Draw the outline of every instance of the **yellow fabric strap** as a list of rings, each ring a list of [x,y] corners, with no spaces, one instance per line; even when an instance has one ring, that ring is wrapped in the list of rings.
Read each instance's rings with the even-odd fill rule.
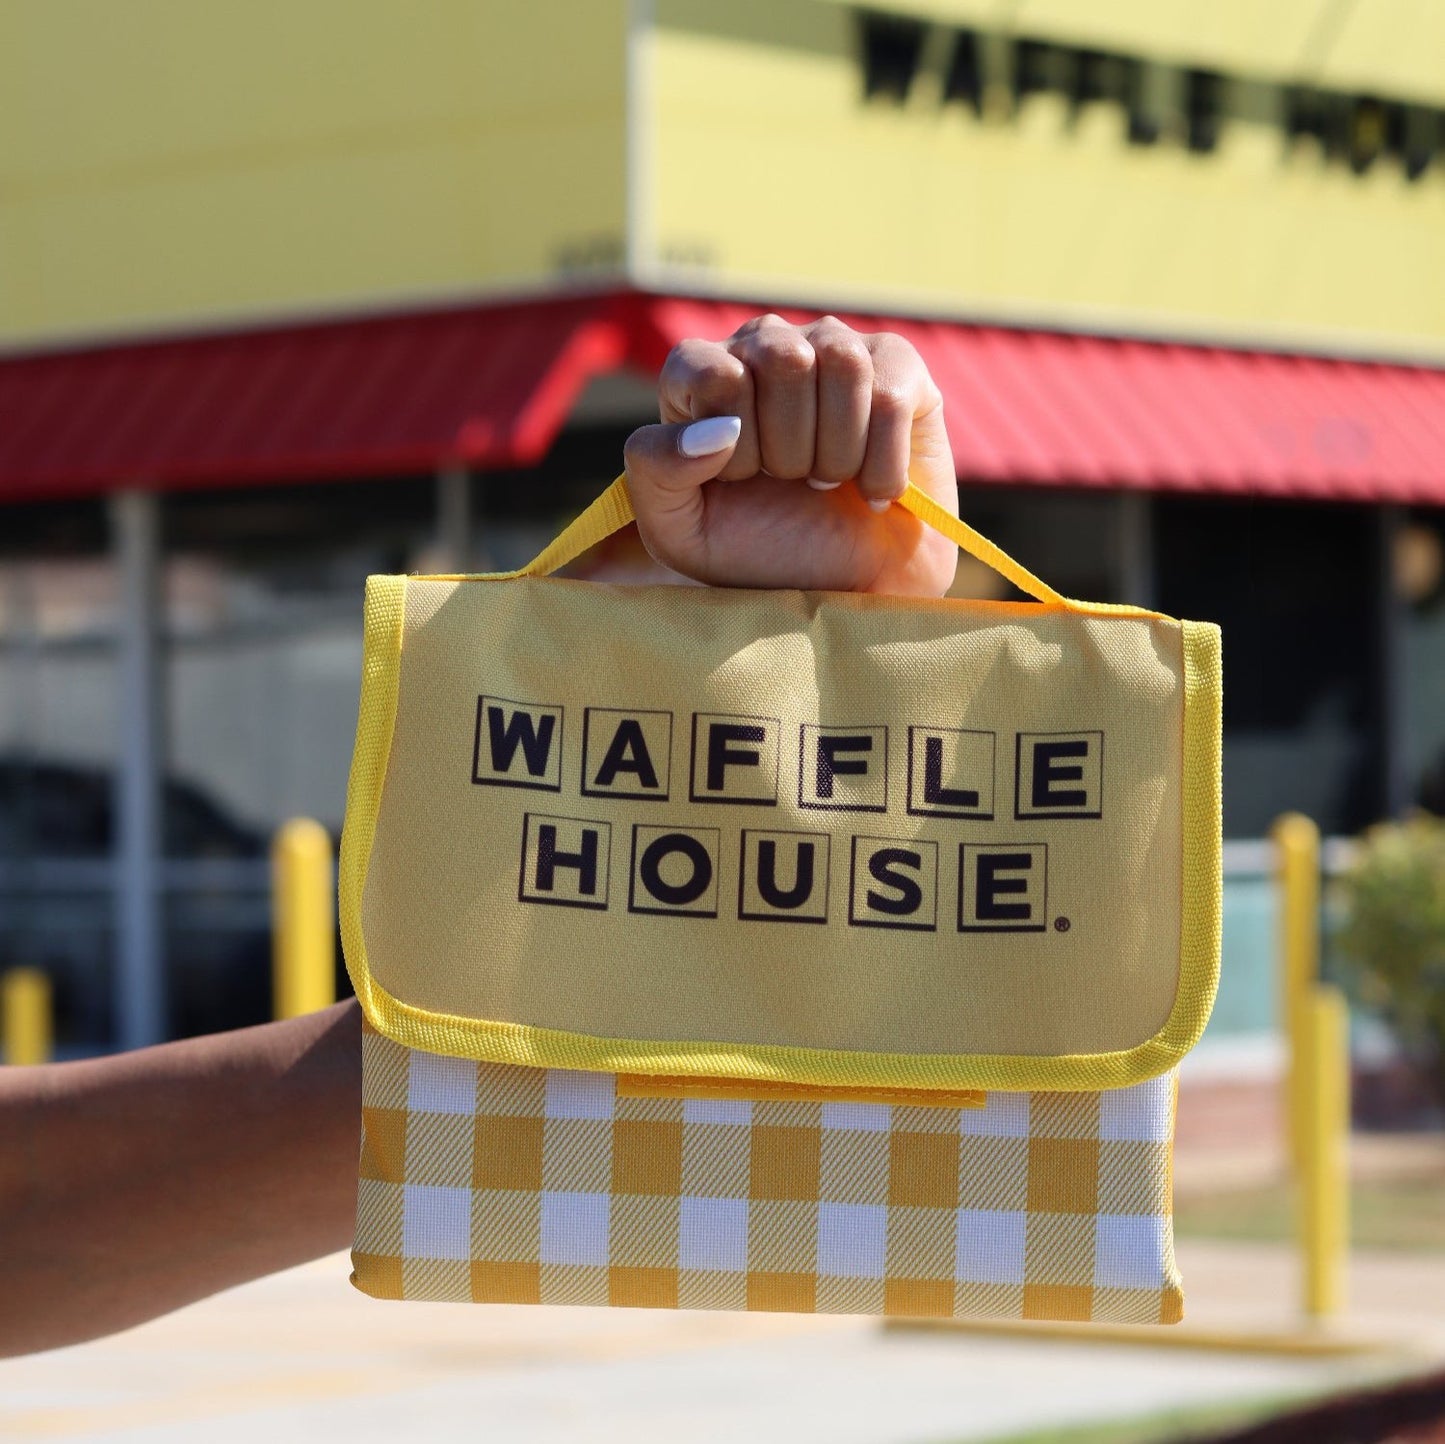
[[[551,574],[636,518],[624,472],[528,564],[515,570],[487,575],[489,579],[502,580]],[[1025,594],[1040,602],[1071,608],[1075,605],[910,482],[898,502],[919,520],[931,526],[976,559],[988,565]]]
[[[635,515],[624,472],[532,560],[522,567],[512,571],[489,574],[490,579],[503,580],[534,576],[546,576],[566,565],[596,544],[632,522]]]
[[[947,510],[910,481],[899,502],[918,519],[931,526],[970,555],[992,568],[1021,591],[1040,602],[1072,608],[1073,603],[1035,576],[996,545]]]

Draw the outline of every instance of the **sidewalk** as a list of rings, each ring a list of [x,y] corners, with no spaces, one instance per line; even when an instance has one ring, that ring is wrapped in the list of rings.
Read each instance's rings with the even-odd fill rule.
[[[656,1444],[789,1441],[795,1444],[916,1444],[996,1439],[1024,1429],[1142,1415],[1193,1404],[1309,1394],[1403,1367],[1399,1358],[1306,1359],[884,1330],[875,1319],[375,1303],[349,1289],[341,1255],[229,1293],[116,1338],[0,1365],[0,1438],[189,1441],[313,1440],[395,1444],[402,1439]],[[1292,1260],[1276,1247],[1195,1243],[1180,1246],[1192,1322],[1261,1328],[1285,1319],[1293,1290]],[[1445,1357],[1445,1255],[1375,1255],[1355,1261],[1351,1330],[1382,1329],[1413,1351],[1404,1368]]]

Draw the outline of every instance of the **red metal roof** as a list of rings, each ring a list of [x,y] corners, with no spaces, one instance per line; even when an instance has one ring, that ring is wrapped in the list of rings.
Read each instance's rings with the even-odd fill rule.
[[[945,397],[947,425],[960,477],[964,479],[1445,504],[1445,369],[925,321],[842,316],[865,329],[898,331],[914,342]],[[753,313],[756,307],[656,298],[649,311],[660,341],[649,361],[683,336],[724,336]],[[794,321],[812,314],[783,309],[778,313]]]
[[[185,486],[426,471],[450,459],[485,467],[526,465],[542,457],[590,377],[624,367],[654,375],[669,347],[685,336],[723,337],[759,308],[742,304],[625,293],[353,320],[0,359],[0,498],[79,495],[126,484]],[[1445,370],[896,318],[844,316],[864,328],[897,330],[916,344],[946,397],[948,427],[961,477],[974,480],[1445,503]]]
[[[78,495],[135,483],[165,487],[425,472],[450,459],[482,466],[526,465],[543,456],[588,377],[623,364],[624,340],[614,321],[615,306],[586,298],[364,319],[0,359],[0,497]]]

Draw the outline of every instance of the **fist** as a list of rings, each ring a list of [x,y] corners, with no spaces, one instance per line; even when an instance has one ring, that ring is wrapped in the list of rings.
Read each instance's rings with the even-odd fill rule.
[[[955,545],[893,503],[911,480],[956,515],[956,482],[940,394],[914,347],[897,335],[858,333],[832,317],[798,327],[769,314],[749,321],[724,342],[684,340],[670,353],[658,381],[662,424],[640,428],[629,438],[624,456],[640,536],[654,560],[697,581],[724,586],[843,590],[940,597],[953,581]]]

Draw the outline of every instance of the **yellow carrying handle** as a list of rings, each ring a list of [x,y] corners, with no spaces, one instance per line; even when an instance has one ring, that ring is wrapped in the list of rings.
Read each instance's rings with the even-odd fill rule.
[[[527,565],[512,571],[489,574],[489,579],[500,580],[549,575],[636,518],[624,472]],[[951,513],[910,481],[898,502],[914,516],[935,529],[973,557],[991,567],[1021,591],[1042,603],[1071,608],[1076,605],[1042,581],[993,543]]]

